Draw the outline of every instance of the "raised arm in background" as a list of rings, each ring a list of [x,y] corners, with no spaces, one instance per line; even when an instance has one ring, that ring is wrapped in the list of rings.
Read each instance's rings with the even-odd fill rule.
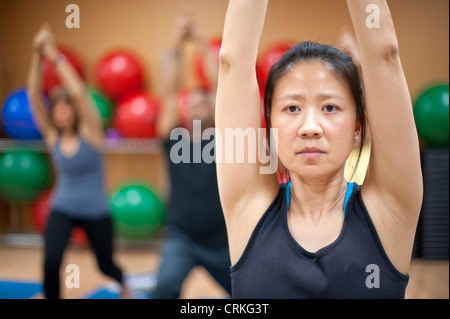
[[[103,129],[100,115],[94,103],[87,90],[86,85],[72,66],[58,50],[55,44],[55,40],[50,27],[48,23],[44,23],[34,38],[34,48],[28,80],[28,87],[30,95],[39,125],[44,135],[53,140],[56,131],[52,126],[49,116],[46,112],[42,99],[42,92],[40,68],[40,64],[45,57],[52,61],[56,69],[57,74],[61,80],[63,86],[73,100],[76,111],[79,118],[79,125],[80,133],[88,140],[95,145],[99,147],[103,146]]]
[[[198,47],[204,58],[206,75],[210,88],[211,93],[214,95],[217,89],[218,69],[217,59],[214,55],[204,37],[200,32],[190,16],[184,15],[177,18],[175,25],[174,40],[172,47],[163,54],[160,61],[160,83],[159,93],[162,105],[162,109],[158,121],[157,128],[158,136],[163,139],[167,139],[172,131],[179,124],[179,111],[178,106],[179,100],[179,94],[182,87],[183,69],[183,49],[185,44],[189,42],[194,42]]]
[[[57,129],[53,126],[48,109],[45,105],[43,98],[42,79],[42,75],[41,71],[43,56],[41,46],[42,48],[42,32],[39,32],[33,40],[33,46],[30,66],[29,69],[27,81],[27,88],[34,116],[37,122],[39,130],[43,137],[48,147],[52,148],[56,140],[57,134]]]

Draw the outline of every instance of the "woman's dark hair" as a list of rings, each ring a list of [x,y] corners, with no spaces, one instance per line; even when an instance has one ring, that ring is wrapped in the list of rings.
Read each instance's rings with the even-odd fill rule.
[[[364,143],[366,132],[366,113],[365,100],[362,82],[358,70],[351,57],[337,49],[327,45],[306,41],[293,46],[290,50],[286,52],[278,62],[273,65],[267,77],[264,96],[264,116],[269,129],[271,126],[271,111],[273,94],[278,80],[282,77],[296,65],[301,62],[323,62],[329,69],[333,71],[347,83],[355,102],[356,108],[356,118],[361,124],[361,139],[357,161],[355,167],[358,165]],[[283,167],[279,174],[284,175],[289,178],[288,173]],[[268,140],[270,140],[270,130],[267,130]]]

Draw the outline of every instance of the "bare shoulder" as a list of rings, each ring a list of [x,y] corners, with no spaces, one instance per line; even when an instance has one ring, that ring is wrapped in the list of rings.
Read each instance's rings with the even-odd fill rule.
[[[86,125],[80,125],[79,129],[79,133],[86,143],[87,143],[91,146],[99,151],[103,151],[105,143],[104,142],[104,136],[99,130],[90,128],[89,125],[84,124]]]
[[[58,131],[52,125],[52,127],[47,129],[45,132],[44,138],[43,138],[46,148],[50,151],[52,151],[56,145],[56,144],[58,137]]]

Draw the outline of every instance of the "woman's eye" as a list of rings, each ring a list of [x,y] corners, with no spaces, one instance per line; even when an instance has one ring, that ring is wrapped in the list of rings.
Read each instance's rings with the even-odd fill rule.
[[[338,109],[333,105],[326,105],[324,108],[324,110],[327,112],[331,112],[329,113],[334,112]]]
[[[289,113],[293,113],[297,111],[298,109],[298,107],[296,106],[289,106],[288,108],[287,106],[287,110]]]

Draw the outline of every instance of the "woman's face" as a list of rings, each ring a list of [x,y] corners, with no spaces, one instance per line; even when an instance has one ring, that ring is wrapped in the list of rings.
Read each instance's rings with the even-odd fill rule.
[[[72,105],[68,102],[66,98],[60,97],[62,98],[57,99],[54,104],[52,109],[52,113],[53,121],[55,126],[60,129],[64,129],[72,127],[75,123],[75,114]]]
[[[291,176],[296,175],[304,179],[328,179],[336,174],[343,174],[346,160],[355,144],[354,138],[355,134],[359,134],[360,126],[356,120],[355,103],[347,83],[341,79],[321,62],[310,63],[300,62],[279,79],[273,92],[271,118],[272,127],[278,129],[278,139],[277,144],[279,157],[284,166],[290,171]]]

